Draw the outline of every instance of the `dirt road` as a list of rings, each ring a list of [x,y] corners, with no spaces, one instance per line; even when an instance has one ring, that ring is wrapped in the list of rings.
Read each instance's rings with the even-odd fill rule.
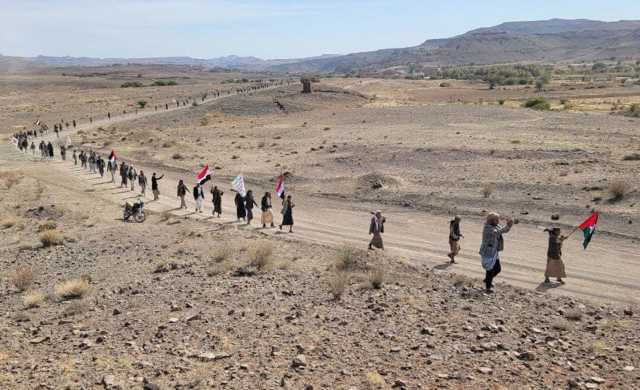
[[[640,302],[640,253],[638,242],[597,234],[587,252],[581,248],[581,238],[578,233],[564,244],[564,257],[568,275],[567,284],[547,286],[542,284],[546,258],[547,236],[540,226],[519,224],[505,237],[506,249],[502,256],[503,272],[497,279],[497,289],[502,282],[543,292],[569,295],[598,301],[623,304]],[[389,253],[405,257],[410,262],[427,264],[439,272],[452,272],[473,277],[484,277],[477,252],[480,243],[482,220],[465,218],[461,226],[465,237],[457,264],[450,266],[447,262],[448,242],[448,222],[446,218],[403,208],[386,208],[384,212],[387,218],[385,244]],[[350,243],[365,248],[368,241],[367,230],[371,211],[376,205],[355,204],[351,202],[330,200],[299,194],[293,194],[297,206],[294,213],[295,234],[283,233],[276,229],[267,229],[263,232],[290,240],[303,240],[334,246]],[[120,204],[136,198],[137,193],[120,189],[118,185],[73,165],[72,161],[42,162],[19,152],[11,145],[1,145],[0,160],[20,160],[28,164],[48,165],[53,171],[39,170],[38,179],[55,186],[64,186],[77,192],[79,196],[95,196]],[[189,186],[194,180],[174,171],[159,172],[159,168],[135,164],[136,168],[145,170],[148,176],[154,171],[166,174],[160,185],[162,195],[159,201],[154,202],[147,198],[147,208],[154,212],[170,212],[176,216],[201,219],[205,230],[218,223],[233,224],[240,229],[254,229],[259,223],[259,211],[252,227],[241,226],[235,222],[235,209],[233,205],[233,194],[227,190],[223,199],[223,216],[220,220],[211,216],[210,194],[206,193],[205,212],[197,215],[192,212],[194,202],[190,199],[188,211],[176,209],[180,201],[175,196],[175,188],[178,178],[185,178]],[[214,178],[215,183],[224,189],[230,188],[230,178]],[[163,112],[147,112],[130,118],[118,117],[118,121],[138,118],[142,115],[161,115]],[[90,126],[81,126],[76,130],[88,130],[105,124],[97,121]],[[274,189],[252,187],[258,201],[262,192]],[[277,221],[280,217],[277,204],[274,213]],[[577,225],[582,221],[563,221]],[[51,139],[56,136],[51,134],[46,137]],[[68,131],[64,136],[74,134]]]

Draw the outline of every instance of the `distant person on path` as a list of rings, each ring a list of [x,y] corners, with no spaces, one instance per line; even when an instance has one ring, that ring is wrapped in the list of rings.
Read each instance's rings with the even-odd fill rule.
[[[545,278],[544,283],[549,284],[550,282],[550,277],[555,277],[560,284],[566,283],[561,279],[566,277],[565,268],[562,258],[562,247],[565,237],[561,235],[561,228],[556,227],[544,230],[549,233],[549,239],[547,257],[547,263],[545,273]]]
[[[239,193],[237,193],[234,199],[234,202],[236,206],[237,215],[237,219],[238,221],[243,220],[245,220],[246,216],[245,204],[243,196]]]
[[[74,161],[74,165],[78,166],[77,165],[78,160],[75,148],[73,151],[72,157]]]
[[[131,191],[133,191],[135,190],[134,186],[137,179],[137,172],[133,166],[131,165],[130,164],[128,171],[128,178],[130,182],[131,187]]]
[[[108,120],[112,119],[111,118],[111,114],[109,111],[107,114]]]
[[[155,171],[152,175],[151,181],[152,187],[152,192],[155,200],[157,201],[159,198],[160,193],[158,184],[158,180],[160,180],[165,176],[163,175],[159,176],[161,177],[156,177]]]
[[[30,148],[33,156],[34,154],[35,156],[35,152],[36,146],[35,148],[35,144],[32,140]]]
[[[141,196],[144,197],[146,193],[147,179],[142,169],[139,173],[138,178],[138,182],[141,189]]]
[[[50,141],[47,145],[48,155],[49,158],[52,159],[54,158],[54,150],[53,145]]]
[[[123,161],[120,166],[121,185],[119,186],[122,188],[127,188],[128,186],[128,167],[124,161]]]
[[[217,186],[213,186],[211,190],[212,197],[213,209],[212,215],[218,214],[217,215],[219,219],[221,217],[222,209],[221,204],[223,193],[223,192],[219,190]]]
[[[203,212],[204,192],[202,185],[199,183],[195,185],[193,189],[193,193],[194,199],[196,203],[195,212],[198,212],[202,213]]]
[[[60,148],[60,154],[63,161],[66,161],[66,149],[65,145],[61,145]]]
[[[253,207],[258,205],[257,204],[253,196],[253,194],[252,190],[248,190],[246,195],[245,198],[245,205],[246,213],[247,225],[250,225],[252,220],[253,220]]]
[[[184,180],[179,180],[179,182],[177,188],[177,196],[180,200],[180,209],[187,209],[185,198],[187,192],[187,188],[183,181]]]
[[[279,227],[281,231],[283,226],[289,226],[289,233],[293,233],[292,229],[294,224],[293,215],[293,209],[295,205],[292,200],[292,195],[288,195],[283,203],[283,207],[281,212],[283,216],[282,222]]]
[[[76,119],[72,120],[72,124],[74,129],[76,128],[76,120],[74,120]]]
[[[450,252],[448,255],[452,264],[455,263],[455,256],[457,256],[460,251],[460,239],[464,237],[461,233],[460,228],[460,224],[461,220],[460,216],[456,215],[453,220],[450,221],[450,231],[449,238]]]
[[[380,249],[384,250],[384,246],[382,238],[382,234],[384,233],[384,223],[386,222],[386,218],[382,217],[382,211],[378,210],[374,212],[370,223],[369,234],[373,236],[369,244],[368,249],[372,251],[374,247]]]
[[[105,162],[102,158],[101,156],[98,156],[96,161],[96,165],[99,173],[102,179],[104,177],[105,169]]]
[[[274,227],[272,208],[271,195],[269,192],[266,192],[261,200],[261,209],[262,213],[261,220],[264,229],[270,224],[270,227]]]
[[[493,212],[488,215],[483,229],[482,242],[479,252],[482,260],[482,266],[486,272],[485,281],[486,293],[493,293],[493,279],[501,272],[500,253],[504,248],[504,242],[503,235],[509,232],[514,223],[512,219],[507,218],[505,227],[499,225],[500,218],[499,214]]]

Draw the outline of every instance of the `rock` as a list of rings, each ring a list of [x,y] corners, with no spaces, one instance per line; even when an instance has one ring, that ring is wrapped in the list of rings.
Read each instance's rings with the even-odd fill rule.
[[[480,346],[483,350],[488,351],[493,351],[497,350],[497,344],[493,342],[484,342],[486,343],[481,343]]]
[[[403,389],[407,388],[407,387],[406,383],[403,380],[399,379],[395,379],[394,384],[393,383],[392,388],[396,389],[395,388]]]
[[[143,390],[160,390],[160,387],[157,385],[151,382],[149,382],[145,377],[143,380]]]
[[[600,384],[604,383],[606,381],[602,378],[598,377],[590,377],[589,380],[589,382]]]
[[[532,361],[536,360],[536,356],[534,352],[530,351],[524,351],[526,352],[519,353],[516,355],[518,359],[526,361]]]
[[[34,344],[40,344],[46,341],[50,340],[51,339],[47,336],[42,336],[44,337],[40,337],[29,340],[29,343]]]
[[[598,389],[598,384],[592,383],[586,383],[585,386],[585,388],[590,389]]]
[[[178,318],[172,317],[173,318],[169,318],[168,322],[171,323],[176,323],[180,320]]]
[[[301,354],[299,354],[292,360],[291,367],[296,368],[303,368],[307,366],[307,363],[305,355]]]
[[[189,322],[202,319],[201,318],[201,314],[199,313],[195,313],[190,315],[185,318],[185,322]]]
[[[117,316],[117,315],[121,314],[121,312],[118,308],[114,308],[112,314],[112,315]]]
[[[626,309],[624,309],[624,314],[628,316],[633,316],[633,312],[632,309],[628,308]]]
[[[423,335],[427,335],[431,336],[435,335],[435,331],[433,328],[427,327],[422,327],[421,331],[419,332]]]
[[[105,375],[102,379],[101,383],[104,387],[106,389],[111,389],[113,390],[122,388],[120,384],[118,384],[114,376],[110,375]]]
[[[478,367],[478,372],[482,373],[483,374],[487,374],[487,375],[492,373],[494,371],[490,368],[486,367],[480,367],[479,369]]]
[[[194,357],[201,361],[206,362],[218,361],[219,360],[229,358],[231,357],[231,354],[223,353],[218,354],[211,352],[203,352],[205,353],[192,354],[191,357]]]
[[[551,216],[551,220],[556,221],[558,221],[560,219],[560,215],[558,214],[552,214]]]
[[[635,367],[634,369],[634,366],[626,366],[622,369],[625,371],[629,372],[634,371]]]

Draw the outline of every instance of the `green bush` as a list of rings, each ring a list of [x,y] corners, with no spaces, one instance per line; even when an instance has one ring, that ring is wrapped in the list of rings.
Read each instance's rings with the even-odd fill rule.
[[[177,82],[173,81],[174,80],[166,81],[161,80],[157,80],[152,83],[153,86],[173,86],[178,85]]]
[[[541,98],[536,98],[527,100],[524,104],[524,107],[527,108],[538,110],[549,110],[551,107],[549,102],[544,98],[540,97]]]
[[[121,85],[121,88],[137,88],[145,86],[140,82],[136,82],[138,81],[133,82],[129,81],[131,82],[126,82]]]

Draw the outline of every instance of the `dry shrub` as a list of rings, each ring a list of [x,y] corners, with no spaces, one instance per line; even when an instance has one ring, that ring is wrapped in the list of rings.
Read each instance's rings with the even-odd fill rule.
[[[623,161],[640,161],[640,153],[633,153],[626,155],[623,157]]]
[[[625,195],[627,192],[628,187],[626,182],[623,180],[613,180],[609,185],[608,190],[613,199],[622,199]]]
[[[249,259],[250,265],[255,267],[260,270],[264,269],[264,268],[270,264],[272,260],[273,248],[272,244],[268,242],[261,242],[257,243],[249,249]]]
[[[44,247],[49,247],[63,244],[63,236],[59,231],[55,230],[45,230],[40,236],[40,241]]]
[[[12,276],[11,282],[18,291],[25,291],[30,287],[33,282],[34,278],[34,273],[32,269],[27,267],[19,267]]]
[[[386,278],[386,272],[383,266],[379,265],[374,267],[369,271],[368,275],[368,279],[370,287],[374,289],[380,289],[382,286]]]
[[[339,271],[332,274],[328,281],[329,285],[329,292],[331,293],[333,300],[337,301],[340,300],[348,285],[349,279],[349,275],[345,272]]]
[[[227,272],[233,269],[233,264],[228,261],[222,261],[218,262],[214,261],[208,262],[206,274],[210,277],[222,274]]]
[[[567,320],[574,321],[579,321],[581,320],[583,315],[581,311],[576,309],[572,309],[574,310],[570,310],[565,313],[565,317]]]
[[[45,221],[38,226],[38,232],[44,232],[49,230],[53,230],[57,229],[57,223],[54,221]]]
[[[231,258],[234,254],[235,250],[233,246],[229,244],[225,243],[224,244],[217,248],[215,250],[212,256],[212,261],[218,263],[223,262]]]
[[[377,372],[370,372],[366,374],[367,380],[367,382],[369,386],[370,389],[378,389],[385,388],[386,386],[386,382],[382,376]]]
[[[14,217],[7,217],[0,221],[0,227],[2,227],[4,229],[8,229],[14,226],[18,223],[18,219]]]
[[[482,194],[484,198],[488,198],[492,195],[495,190],[495,186],[492,184],[487,184],[483,186],[482,190]]]
[[[62,282],[56,285],[54,290],[56,295],[61,299],[65,300],[68,299],[78,299],[83,297],[87,293],[89,289],[89,285],[87,281],[83,279],[79,278],[74,278]]]
[[[46,297],[46,296],[43,292],[39,291],[28,291],[23,297],[23,303],[25,308],[32,308],[37,307],[45,301]]]
[[[359,255],[361,251],[354,247],[349,245],[345,245],[338,249],[337,254],[335,265],[335,268],[340,271],[348,271],[353,270],[356,266]]]

